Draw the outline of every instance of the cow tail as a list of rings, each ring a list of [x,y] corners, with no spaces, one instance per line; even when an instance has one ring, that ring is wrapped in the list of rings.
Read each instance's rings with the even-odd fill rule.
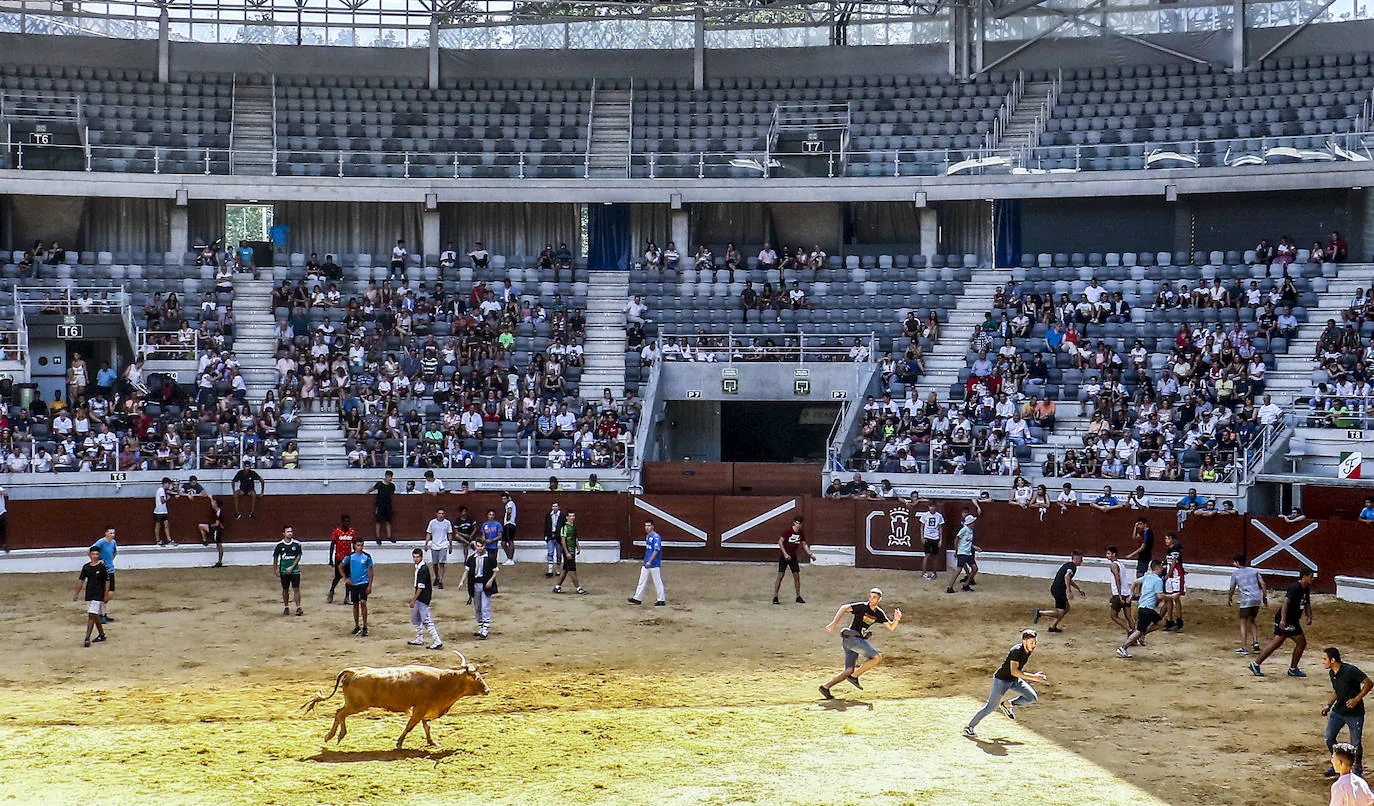
[[[318,692],[316,696],[308,702],[301,707],[307,713],[313,711],[316,705],[329,699],[337,692],[344,676],[350,674],[350,670],[343,670],[336,678],[334,687],[328,695]]]

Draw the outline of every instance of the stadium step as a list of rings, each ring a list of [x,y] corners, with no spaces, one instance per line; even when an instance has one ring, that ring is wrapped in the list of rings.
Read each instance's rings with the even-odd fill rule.
[[[273,175],[275,166],[274,91],[271,85],[249,85],[236,80],[234,86],[231,137],[231,172],[238,175]]]
[[[624,396],[625,357],[625,331],[624,308],[629,298],[629,277],[626,271],[592,271],[589,275],[583,372],[580,382],[580,394],[583,399],[600,399],[604,388],[609,387],[617,400]]]
[[[610,90],[598,88],[594,93],[590,115],[587,154],[589,176],[622,179],[628,175],[631,134],[631,92],[627,90]]]

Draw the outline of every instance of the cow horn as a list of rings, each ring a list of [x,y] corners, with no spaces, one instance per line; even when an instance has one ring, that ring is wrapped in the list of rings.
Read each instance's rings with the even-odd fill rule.
[[[459,656],[462,665],[466,667],[468,663],[464,655],[459,651],[455,650],[455,654]]]

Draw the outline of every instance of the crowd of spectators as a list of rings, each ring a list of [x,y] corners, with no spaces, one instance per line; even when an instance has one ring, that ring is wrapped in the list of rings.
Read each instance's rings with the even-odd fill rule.
[[[282,405],[310,412],[315,408],[337,411],[350,467],[428,467],[624,467],[632,430],[640,411],[633,394],[616,401],[607,389],[599,401],[578,402],[579,382],[584,359],[585,312],[559,293],[546,300],[506,276],[498,280],[477,279],[469,288],[456,288],[441,280],[428,284],[397,275],[385,281],[369,281],[359,294],[342,295],[336,282],[282,284],[273,294],[276,323],[278,397]],[[571,256],[565,245],[556,250],[549,245],[537,260],[540,271],[571,272]],[[480,244],[466,256],[475,270],[486,273],[489,257]],[[453,268],[460,259],[451,245],[440,258]]]

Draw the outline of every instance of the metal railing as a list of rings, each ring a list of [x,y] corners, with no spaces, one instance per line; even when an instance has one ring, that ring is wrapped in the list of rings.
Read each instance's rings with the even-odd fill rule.
[[[793,332],[774,334],[739,334],[732,332],[662,331],[660,335],[662,361],[752,362],[838,362],[875,363],[879,343],[876,333],[821,335]],[[860,349],[861,358],[855,358],[852,351]]]
[[[588,152],[418,152],[330,150],[264,152],[205,147],[181,148],[164,146],[48,145],[13,143],[14,169],[25,169],[25,154],[74,148],[84,157],[85,171],[143,174],[228,175],[236,162],[250,155],[275,156],[274,169],[278,175],[357,177],[439,180],[490,179],[559,179],[591,177]],[[1152,166],[1151,154],[1162,150],[1160,142],[1069,146],[1038,146],[1014,152],[975,147],[920,150],[899,149],[830,151],[826,177],[891,178],[961,174],[1034,174],[1056,172],[1143,170]],[[1309,147],[1310,136],[1186,141],[1164,145],[1169,153],[1182,153],[1199,168],[1242,168],[1248,165],[1289,164],[1295,161],[1364,162],[1374,160],[1374,130],[1331,135],[1321,149]],[[780,158],[815,158],[827,152],[771,152],[767,150],[643,152],[630,153],[630,178],[663,179],[743,179],[768,177]],[[0,166],[4,166],[7,155],[0,155]],[[1244,153],[1235,149],[1248,144]]]
[[[1017,107],[1024,92],[1024,71],[1018,70],[1017,76],[1008,92],[1004,97],[990,130],[984,137],[984,147],[989,150],[999,148],[1004,131],[1014,117]]]
[[[426,448],[422,439],[406,439],[360,440],[344,437],[331,436],[305,442],[295,438],[282,439],[281,443],[294,442],[298,446],[319,447],[321,456],[347,459],[351,445],[363,449],[368,455],[362,467],[393,467],[392,459],[399,458],[401,467],[485,468],[490,466],[500,469],[516,464],[512,469],[555,469],[549,463],[550,450],[539,450],[536,437],[498,438],[498,442],[516,442],[515,452],[499,450],[495,453],[460,449],[455,451],[448,448],[433,450]],[[623,455],[617,456],[615,450],[610,450],[608,463],[592,463],[584,460],[575,448],[567,454],[565,468],[583,467],[628,470],[636,466],[637,449],[634,432],[627,432],[617,443],[624,447]],[[369,443],[373,444],[377,450],[369,450]]]
[[[27,367],[28,359],[28,333],[27,328],[0,330],[0,362],[11,361],[16,361]]]
[[[116,288],[93,286],[27,286],[17,285],[13,287],[16,318],[23,322],[26,313],[31,311],[41,314],[79,315],[84,314],[121,314],[128,306],[129,297],[123,287]]]
[[[277,84],[276,73],[271,74],[271,90],[272,98],[271,102],[272,159],[272,175],[276,176],[279,159],[277,141]]]
[[[593,136],[593,124],[595,116],[596,95],[598,83],[597,79],[593,77],[591,88],[589,93],[588,114],[586,129],[586,146],[583,157],[583,178],[590,178],[591,174],[590,168],[591,164]],[[455,178],[456,176],[456,162],[457,158],[455,154]]]
[[[199,333],[192,329],[188,337],[180,331],[137,329],[135,337],[135,355],[150,361],[160,360],[175,361],[196,361],[199,355]]]

